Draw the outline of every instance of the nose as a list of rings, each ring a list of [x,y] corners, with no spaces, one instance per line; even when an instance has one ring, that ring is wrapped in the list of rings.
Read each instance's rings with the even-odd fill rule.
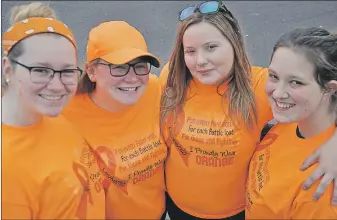
[[[285,86],[283,83],[278,83],[275,87],[274,91],[273,92],[273,98],[278,99],[285,99],[289,97],[289,93],[288,95],[286,84]]]
[[[207,59],[203,51],[200,50],[197,54],[196,61],[198,66],[205,66],[203,65],[207,64]]]
[[[61,91],[65,90],[65,87],[62,81],[61,82],[61,77],[60,73],[55,73],[53,77],[49,82],[47,85],[47,88],[53,91]]]
[[[137,76],[133,67],[130,67],[129,71],[125,77],[125,79],[124,80],[129,83],[134,83],[138,81],[138,76]]]

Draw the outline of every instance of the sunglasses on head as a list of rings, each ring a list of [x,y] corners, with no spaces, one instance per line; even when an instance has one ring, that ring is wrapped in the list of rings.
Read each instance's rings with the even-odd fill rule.
[[[231,13],[225,6],[222,2],[223,1],[206,1],[195,6],[191,6],[184,9],[179,13],[179,20],[182,21],[188,18],[194,13],[197,11],[198,11],[203,14],[209,14],[216,13],[219,11],[221,11],[227,13],[233,18],[233,16]]]

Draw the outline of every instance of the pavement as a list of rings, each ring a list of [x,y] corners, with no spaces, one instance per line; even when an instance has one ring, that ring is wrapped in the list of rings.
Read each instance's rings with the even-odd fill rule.
[[[172,51],[177,30],[178,16],[179,11],[186,7],[202,1],[45,1],[56,11],[58,18],[67,24],[73,31],[77,39],[79,47],[80,61],[85,61],[85,50],[88,33],[93,27],[104,21],[113,20],[125,20],[141,31],[147,41],[150,52],[157,56],[161,59],[163,64],[167,62]],[[278,37],[283,33],[294,28],[300,27],[321,26],[329,30],[333,30],[337,33],[337,1],[224,1],[225,5],[238,18],[244,36],[247,50],[252,64],[266,66],[268,65],[272,48]],[[14,5],[22,4],[26,4],[32,1],[2,1],[2,34],[9,26],[8,16],[10,8]],[[160,69],[153,68],[153,73],[159,74]]]

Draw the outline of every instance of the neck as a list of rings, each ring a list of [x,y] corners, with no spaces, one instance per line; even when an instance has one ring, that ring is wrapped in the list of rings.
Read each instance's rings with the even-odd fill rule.
[[[38,123],[42,118],[42,115],[37,113],[26,107],[24,105],[17,97],[15,99],[14,96],[8,91],[6,91],[6,93],[2,98],[2,123],[6,125],[13,126],[31,126]]]
[[[335,113],[331,112],[332,113],[326,113],[329,111],[320,111],[322,112],[317,111],[314,115],[312,115],[306,119],[299,122],[298,121],[298,125],[301,135],[306,138],[309,138],[319,134],[323,132],[327,129],[332,125],[333,125],[336,119]]]
[[[111,98],[109,94],[105,95],[103,95],[97,92],[97,90],[96,90],[91,93],[89,93],[89,96],[92,102],[99,107],[107,111],[112,112],[120,112],[126,109],[127,107],[128,106],[124,105],[117,101]]]

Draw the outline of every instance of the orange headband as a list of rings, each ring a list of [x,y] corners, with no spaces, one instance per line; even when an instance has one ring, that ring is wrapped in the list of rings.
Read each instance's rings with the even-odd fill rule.
[[[29,18],[21,21],[15,24],[7,30],[7,31],[3,36],[2,41],[2,45],[5,55],[7,55],[13,46],[17,44],[20,41],[29,36],[41,33],[55,33],[63,36],[70,40],[73,45],[77,48],[75,38],[71,30],[62,22],[51,18],[33,17],[34,18]]]

